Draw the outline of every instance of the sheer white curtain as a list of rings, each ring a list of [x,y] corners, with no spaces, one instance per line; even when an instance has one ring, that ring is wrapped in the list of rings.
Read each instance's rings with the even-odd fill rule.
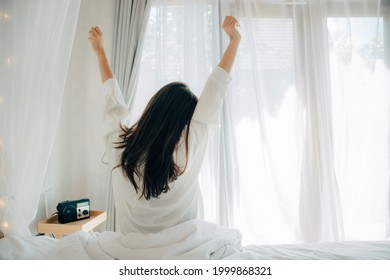
[[[295,55],[295,24],[290,5],[284,5],[279,1],[275,3],[271,1],[222,1],[222,13],[236,16],[241,24],[242,41],[234,69],[231,91],[226,99],[223,131],[230,129],[230,137],[225,137],[225,149],[222,153],[233,150],[236,161],[230,163],[232,172],[236,173],[236,184],[231,195],[234,199],[234,205],[230,205],[233,215],[229,224],[242,230],[245,243],[295,242],[295,229],[299,213],[299,204],[304,130],[304,113],[303,98],[297,91]]]
[[[233,211],[237,216],[233,223],[247,233],[249,242],[297,242],[334,241],[346,239],[382,239],[388,237],[388,181],[389,177],[388,150],[389,105],[388,84],[389,70],[384,63],[384,53],[389,51],[389,46],[384,46],[384,34],[383,17],[388,16],[385,1],[257,1],[222,1],[222,11],[238,16],[242,23],[243,42],[234,75],[232,93],[228,98],[234,108],[229,126],[233,128],[237,143],[227,146],[236,148],[238,157],[237,166],[239,177],[239,202]]]
[[[216,1],[197,1],[193,0],[185,1],[153,0],[152,3],[145,39],[141,62],[140,74],[136,94],[132,106],[132,121],[137,120],[152,95],[164,85],[172,81],[184,81],[191,86],[194,93],[199,94],[206,79],[214,64],[218,61],[219,53],[219,37],[218,28],[219,24],[217,11],[218,7]]]
[[[390,1],[360,1],[359,5],[348,5],[344,3],[337,7],[329,7],[327,22],[329,35],[329,47],[331,76],[333,117],[334,122],[335,164],[337,176],[339,182],[346,239],[380,239],[390,236],[389,217],[389,162],[390,74],[389,68],[390,42]]]
[[[56,130],[69,61],[75,32],[80,2],[76,0],[68,0],[52,1],[48,0],[28,1],[7,1],[0,1],[0,35],[1,39],[0,50],[1,63],[0,82],[0,216],[0,229],[9,234],[30,235],[29,225],[35,217],[38,207],[50,154]]]
[[[220,31],[220,22],[228,13],[237,17],[241,24],[242,42],[232,75],[233,79],[224,107],[222,129],[212,143],[202,170],[201,180],[205,206],[205,218],[223,225],[241,229],[245,244],[329,241],[360,239],[386,239],[389,235],[389,61],[384,59],[389,57],[389,12],[388,1],[348,0],[333,1],[313,0],[286,1],[282,0],[242,0],[206,1],[154,1],[146,36],[139,84],[134,109],[139,115],[150,96],[162,85],[174,79],[186,81],[198,94],[211,68],[217,63],[227,39]]]

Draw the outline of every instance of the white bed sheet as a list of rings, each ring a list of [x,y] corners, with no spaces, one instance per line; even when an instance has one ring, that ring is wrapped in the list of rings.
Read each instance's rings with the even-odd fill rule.
[[[83,260],[90,259],[197,259],[245,260],[250,259],[273,260],[298,260],[313,259],[336,260],[354,259],[359,260],[390,260],[390,240],[378,241],[361,241],[327,242],[311,244],[298,244],[262,245],[241,246],[241,235],[239,231],[220,227],[202,220],[193,220],[174,227],[157,234],[146,234],[132,233],[125,235],[112,232],[94,233],[77,232],[58,240],[46,236],[36,237],[8,236],[0,240],[0,259],[24,260],[69,259]]]

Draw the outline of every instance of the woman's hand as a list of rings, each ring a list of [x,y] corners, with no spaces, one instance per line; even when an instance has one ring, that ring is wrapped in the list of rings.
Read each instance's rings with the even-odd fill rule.
[[[225,32],[231,41],[239,42],[241,40],[241,36],[237,29],[240,25],[236,18],[232,16],[226,16],[222,25],[222,28]]]
[[[97,27],[93,27],[89,30],[89,34],[88,38],[90,42],[93,49],[96,53],[104,51],[104,39],[103,34],[99,28],[99,27],[95,26]]]
[[[97,57],[101,76],[102,80],[103,83],[109,79],[114,77],[114,75],[109,64],[107,57],[105,53],[104,45],[104,41],[103,34],[97,25],[96,27],[92,27],[89,31],[89,33],[88,38],[95,53]]]
[[[231,16],[227,16],[224,21],[222,25],[222,28],[226,33],[230,40],[230,42],[225,51],[219,64],[220,67],[224,69],[228,72],[230,73],[234,63],[239,45],[241,38],[241,36],[237,29],[239,25],[238,21],[233,17]]]

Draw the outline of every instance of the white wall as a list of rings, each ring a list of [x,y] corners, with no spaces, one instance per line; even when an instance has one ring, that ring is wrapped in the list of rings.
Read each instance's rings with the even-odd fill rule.
[[[57,203],[64,200],[87,198],[91,198],[91,205],[93,209],[105,210],[105,198],[108,193],[108,182],[109,168],[100,161],[105,150],[102,135],[102,125],[103,99],[101,91],[101,81],[97,61],[87,38],[90,27],[98,25],[105,35],[106,51],[110,56],[113,36],[115,0],[82,0],[79,15],[76,33],[74,42],[58,129],[47,178],[45,195],[42,196],[36,219],[29,227],[35,234],[36,222],[52,215],[56,210]]]

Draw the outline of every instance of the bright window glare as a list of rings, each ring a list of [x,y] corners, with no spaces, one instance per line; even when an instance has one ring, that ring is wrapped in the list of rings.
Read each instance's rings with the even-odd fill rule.
[[[235,105],[231,111],[235,134],[235,145],[238,163],[240,202],[234,210],[235,217],[234,221],[243,234],[243,244],[249,244],[258,241],[263,243],[294,242],[294,230],[298,206],[300,158],[302,147],[300,142],[302,130],[300,126],[302,116],[298,109],[297,94],[295,90],[293,24],[292,19],[282,19],[240,19],[242,40],[232,83],[232,94],[228,96],[230,103]]]
[[[335,163],[342,203],[346,235],[346,239],[386,239],[385,225],[388,218],[388,213],[383,211],[388,203],[388,153],[387,135],[389,116],[389,71],[385,64],[384,57],[383,18],[328,18],[332,91],[335,146]]]

